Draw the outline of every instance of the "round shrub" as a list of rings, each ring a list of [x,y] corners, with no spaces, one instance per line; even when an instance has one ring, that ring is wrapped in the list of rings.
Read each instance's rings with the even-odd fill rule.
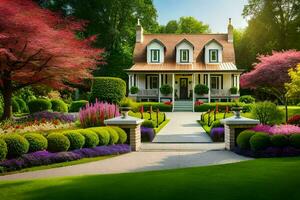
[[[12,98],[12,103],[11,101],[12,105],[12,112],[15,113],[20,113],[21,109],[20,111],[20,107],[18,103],[15,98]]]
[[[27,153],[29,149],[29,143],[25,138],[20,135],[16,134],[10,134],[2,138],[4,139],[4,140],[7,145],[8,151],[8,157],[17,157]]]
[[[249,142],[251,137],[255,134],[255,132],[250,130],[245,130],[241,132],[237,137],[237,144],[239,148],[244,149],[250,149],[250,142]]]
[[[290,142],[291,146],[293,146],[295,148],[300,149],[300,134],[294,134],[290,136]]]
[[[81,129],[77,131],[84,136],[85,140],[85,142],[84,147],[87,148],[91,148],[96,147],[99,143],[99,139],[97,134],[91,130],[84,129]]]
[[[289,138],[285,135],[272,135],[271,138],[271,142],[272,146],[277,147],[284,147],[289,145]]]
[[[70,112],[79,112],[81,108],[85,107],[88,102],[89,101],[84,100],[80,100],[78,101],[73,101],[70,106],[69,111]]]
[[[112,128],[116,131],[117,131],[119,138],[118,144],[119,143],[120,144],[124,144],[127,140],[127,134],[126,133],[122,128],[118,127],[110,127]]]
[[[241,96],[239,99],[239,102],[246,103],[246,104],[250,104],[255,102],[255,98],[250,95],[243,95],[245,96]]]
[[[105,127],[108,132],[110,136],[110,139],[109,144],[114,145],[112,144],[117,144],[119,140],[119,136],[116,130],[111,127]]]
[[[132,86],[130,89],[130,93],[133,94],[137,94],[139,92],[139,88],[135,86]]]
[[[79,133],[79,132],[75,130],[76,131],[67,131],[63,133],[69,140],[70,142],[70,147],[69,149],[71,150],[80,149],[84,146],[85,142],[85,137]]]
[[[278,108],[274,103],[266,101],[262,102],[261,102],[253,104],[251,111],[253,117],[254,117],[260,121],[260,123],[265,124],[271,125],[279,123],[282,121],[284,115],[283,111]]]
[[[172,93],[173,89],[170,85],[164,84],[166,85],[162,85],[160,88],[160,92],[164,95],[168,95]]]
[[[238,90],[237,87],[231,87],[230,89],[230,93],[233,94],[237,94]]]
[[[118,103],[125,97],[126,93],[126,82],[119,78],[107,77],[97,77],[93,79],[93,81],[91,91],[91,95],[90,100],[94,102],[97,98],[99,101],[103,101],[113,103]]]
[[[27,133],[29,134],[25,134],[24,136],[29,143],[29,152],[32,152],[39,151],[47,149],[48,143],[47,139],[42,135],[41,134],[33,133]]]
[[[156,127],[156,123],[154,121],[150,120],[144,120],[144,122],[140,125],[147,128],[155,128]]]
[[[98,145],[100,146],[104,145],[108,145],[110,141],[110,135],[108,131],[105,127],[96,127],[98,128],[94,128],[84,129],[86,130],[90,130],[97,134],[99,141]]]
[[[0,161],[6,158],[8,151],[7,145],[6,144],[4,140],[2,139],[0,139]]]
[[[208,86],[201,84],[199,84],[195,86],[194,90],[196,94],[201,95],[208,94],[209,90]]]
[[[51,102],[52,106],[52,110],[58,112],[68,112],[68,108],[67,104],[63,101],[59,99],[52,99]]]
[[[51,109],[51,105],[52,106],[50,101],[46,99],[35,99],[37,100],[33,100],[28,103],[29,112],[32,113],[44,111],[47,111]]]
[[[255,133],[250,139],[250,142],[251,150],[256,151],[263,150],[267,148],[270,144],[270,136],[268,134],[260,132]]]
[[[66,151],[68,150],[70,146],[70,142],[68,138],[64,135],[60,133],[52,133],[47,136],[48,143],[48,150],[51,152],[57,152]]]
[[[214,128],[223,127],[223,124],[221,124],[220,120],[217,120],[212,123],[211,128]]]
[[[29,112],[28,111],[28,108],[26,102],[21,98],[17,97],[15,98],[14,98],[18,105],[19,106],[20,112],[25,113]]]

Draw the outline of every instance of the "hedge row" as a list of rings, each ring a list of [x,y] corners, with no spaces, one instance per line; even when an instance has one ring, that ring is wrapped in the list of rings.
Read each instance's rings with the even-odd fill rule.
[[[245,130],[238,135],[237,140],[237,144],[240,149],[245,150],[250,150],[254,152],[264,150],[269,147],[272,147],[281,148],[290,146],[297,149],[300,149],[300,133],[298,134],[286,135],[270,135],[266,133],[262,132],[257,132],[250,130]]]
[[[126,132],[122,129],[118,127],[95,127],[93,128],[83,129],[71,130],[60,132],[52,133],[45,137],[41,134],[35,133],[28,133],[24,135],[15,134],[11,134],[5,135],[0,138],[0,160],[7,158],[19,157],[29,152],[34,152],[38,151],[47,150],[50,152],[59,152],[71,150],[80,149],[84,147],[88,148],[92,148],[97,146],[101,146],[119,144],[124,144],[127,140],[127,136]]]
[[[168,105],[163,103],[153,102],[140,102],[142,103],[138,103],[138,106],[135,111],[140,111],[140,110],[143,105],[144,109],[144,112],[150,111],[149,110],[152,105],[152,109],[154,112],[158,109],[160,110],[158,111],[167,112],[171,112],[172,110],[172,105]]]
[[[225,111],[227,106],[228,107],[230,111],[232,107],[240,106],[243,107],[243,111],[246,112],[250,112],[251,108],[251,104],[240,103],[230,102],[220,102],[216,103],[203,103],[205,104],[195,106],[195,112],[207,112],[209,110],[213,111],[212,110],[216,109],[217,104],[218,105],[218,109],[222,111]]]

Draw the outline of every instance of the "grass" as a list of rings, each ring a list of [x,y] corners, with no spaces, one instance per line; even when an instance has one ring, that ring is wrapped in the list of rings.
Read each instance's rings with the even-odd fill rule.
[[[53,199],[57,200],[76,199],[84,200],[97,199],[105,200],[120,199],[129,199],[134,200],[147,199],[182,200],[180,199],[196,200],[200,199],[219,200],[269,200],[267,199],[278,200],[287,199],[292,200],[296,200],[300,199],[300,192],[299,188],[300,180],[300,157],[291,158],[260,159],[231,164],[172,170],[149,172],[137,173],[85,176],[61,178],[36,180],[16,181],[4,181],[0,182],[0,186],[1,200],[48,200]]]
[[[161,129],[167,125],[169,123],[170,119],[167,119],[167,120],[161,123],[158,128],[154,128],[155,134],[159,133]]]
[[[107,156],[102,156],[90,158],[85,158],[78,160],[68,162],[56,163],[48,165],[39,166],[28,168],[23,169],[21,170],[4,173],[0,174],[0,176],[11,174],[13,174],[25,172],[41,170],[55,168],[63,167],[68,166],[80,164],[97,161],[106,159],[111,158],[117,155],[109,155]]]

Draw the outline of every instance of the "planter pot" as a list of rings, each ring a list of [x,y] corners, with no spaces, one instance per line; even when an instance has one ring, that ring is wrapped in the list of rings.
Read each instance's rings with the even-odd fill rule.
[[[235,114],[235,118],[240,118],[240,116],[241,118],[240,113],[243,109],[243,107],[237,107],[239,106],[235,107],[232,107],[232,112],[233,110]]]
[[[121,114],[121,118],[125,119],[126,118],[128,117],[128,113],[131,109],[131,107],[120,107]]]

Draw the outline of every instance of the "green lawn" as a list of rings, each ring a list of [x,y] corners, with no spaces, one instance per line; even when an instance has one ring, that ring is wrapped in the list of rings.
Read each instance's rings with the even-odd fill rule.
[[[112,199],[129,199],[134,200],[149,199],[156,200],[154,199],[175,200],[179,199],[196,200],[202,199],[217,200],[254,200],[279,200],[286,199],[293,200],[300,199],[300,157],[294,158],[260,159],[232,164],[184,169],[150,172],[107,175],[87,176],[25,181],[0,182],[0,188],[1,200],[46,200],[53,199],[57,200],[76,199],[86,200],[97,199],[105,200]]]

